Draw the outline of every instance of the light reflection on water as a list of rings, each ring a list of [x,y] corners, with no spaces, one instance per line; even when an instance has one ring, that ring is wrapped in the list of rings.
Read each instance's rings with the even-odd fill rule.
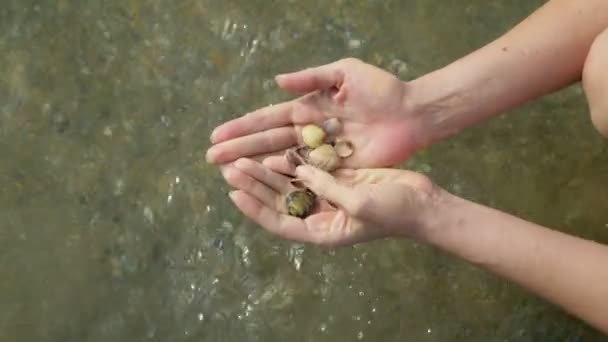
[[[122,341],[145,340],[170,341],[303,341],[382,340],[451,341],[595,339],[597,335],[583,325],[508,284],[427,247],[410,242],[382,241],[333,251],[277,240],[242,218],[226,198],[227,188],[217,170],[202,160],[212,127],[247,111],[288,98],[272,82],[274,74],[354,55],[411,78],[440,66],[495,37],[542,2],[471,1],[466,6],[435,1],[296,2],[240,1],[112,1],[87,3],[7,1],[0,14],[0,126],[0,153],[8,157],[0,165],[0,226],[0,303],[0,341]],[[427,173],[453,192],[568,231],[608,242],[607,217],[599,210],[587,210],[607,201],[600,185],[605,183],[608,162],[603,144],[593,137],[578,87],[574,87],[415,156],[406,166]],[[556,195],[560,188],[558,207],[547,206]]]

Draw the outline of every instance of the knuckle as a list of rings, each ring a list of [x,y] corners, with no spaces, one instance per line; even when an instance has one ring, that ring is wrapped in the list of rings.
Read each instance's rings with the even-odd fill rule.
[[[238,182],[239,176],[239,171],[231,167],[228,167],[230,168],[226,168],[223,172],[223,175],[226,180],[229,184],[234,185]]]
[[[352,65],[360,63],[361,61],[360,59],[353,57],[346,57],[341,60],[342,63],[346,65]]]

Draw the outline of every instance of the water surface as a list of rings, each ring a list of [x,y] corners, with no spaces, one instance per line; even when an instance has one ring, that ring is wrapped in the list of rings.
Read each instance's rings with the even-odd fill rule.
[[[513,285],[429,247],[402,241],[381,241],[330,252],[273,238],[241,216],[226,197],[227,188],[216,168],[203,161],[210,131],[218,124],[252,109],[289,98],[273,84],[273,75],[354,55],[410,79],[442,66],[499,36],[544,1],[394,1],[298,1],[242,0],[58,1],[2,0],[0,16],[0,214],[0,341],[295,341],[596,341],[602,337],[588,326]],[[604,143],[591,126],[580,86],[574,85],[421,152],[402,165],[428,174],[439,184],[460,195],[560,230],[608,243],[608,215],[603,205],[608,199],[603,187],[608,181],[608,156]]]

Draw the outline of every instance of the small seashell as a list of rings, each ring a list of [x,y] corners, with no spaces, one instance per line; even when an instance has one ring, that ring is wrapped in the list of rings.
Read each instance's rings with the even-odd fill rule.
[[[295,149],[296,153],[300,156],[305,159],[307,159],[309,154],[311,150],[313,149],[306,146],[300,146]]]
[[[341,129],[341,124],[338,118],[332,118],[328,119],[323,122],[322,127],[326,134],[330,136],[336,136],[340,133]]]
[[[316,200],[316,196],[313,192],[308,189],[302,190],[295,190],[291,192],[286,196],[285,200],[285,204],[289,215],[304,219],[311,214],[315,207]]]
[[[302,137],[305,145],[311,148],[316,148],[322,145],[326,136],[325,132],[322,128],[314,124],[310,124],[303,127],[302,132]]]
[[[319,147],[309,152],[308,157],[306,160],[309,164],[313,166],[329,172],[333,171],[338,168],[340,162],[340,158],[332,146],[328,144],[324,144]]]
[[[301,155],[298,153],[298,149],[294,148],[290,149],[288,149],[285,153],[285,157],[288,162],[293,165],[297,167],[298,166],[305,164],[305,158]]]
[[[290,180],[290,184],[296,188],[301,189],[305,189],[306,187],[302,181],[298,179],[294,178],[295,179]]]
[[[338,156],[342,158],[346,158],[353,154],[353,150],[354,152],[353,145],[348,141],[344,140],[340,140],[335,143],[334,148]]]

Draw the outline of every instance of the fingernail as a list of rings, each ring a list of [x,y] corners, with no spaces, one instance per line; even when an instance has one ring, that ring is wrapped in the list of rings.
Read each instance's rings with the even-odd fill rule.
[[[206,161],[209,163],[214,163],[214,159],[212,153],[212,148],[208,150],[207,151],[205,157]]]
[[[295,173],[296,171],[296,176],[300,178],[311,178],[314,172],[312,168],[309,166],[305,165],[301,165],[301,166],[296,167]]]
[[[215,130],[211,133],[210,137],[210,141],[213,143],[215,143],[217,136],[217,131]]]
[[[236,192],[237,191],[233,190],[228,192],[228,196],[232,199],[234,199],[236,194]]]

